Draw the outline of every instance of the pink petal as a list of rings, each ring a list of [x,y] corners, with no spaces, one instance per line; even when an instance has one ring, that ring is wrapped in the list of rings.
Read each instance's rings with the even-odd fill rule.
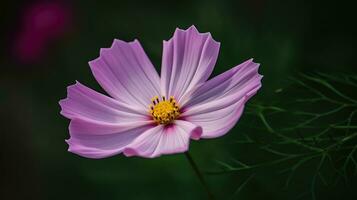
[[[208,33],[203,34],[198,32],[194,26],[192,26],[186,30],[176,29],[173,37],[168,41],[164,41],[161,74],[161,87],[162,94],[169,96],[173,95],[178,100],[188,91],[207,80],[212,72],[214,66],[216,62],[219,50],[220,43],[214,41],[210,34]]]
[[[107,135],[115,133],[119,133],[123,132],[139,127],[139,126],[152,125],[154,124],[154,122],[146,120],[147,121],[140,121],[124,122],[110,123],[95,121],[87,119],[74,118],[76,119],[72,119],[69,126],[69,130],[71,134],[96,135]]]
[[[190,138],[195,139],[199,139],[202,133],[201,127],[195,125],[189,122],[180,120],[176,120],[173,124],[165,126],[163,125],[159,125],[153,128],[148,130],[144,133],[138,137],[130,144],[124,149],[124,155],[129,156],[139,156],[148,158],[152,158],[160,156],[166,154],[171,154],[184,152],[188,150],[189,146],[189,142]]]
[[[79,118],[108,123],[126,122],[135,121],[147,121],[149,118],[147,109],[127,105],[116,100],[99,93],[77,82],[76,84],[72,85],[67,88],[67,98],[60,101],[60,105],[62,109],[61,114],[70,119]]]
[[[150,129],[153,126],[143,126],[132,129],[123,132],[110,134],[102,134],[98,131],[98,135],[89,134],[81,133],[71,132],[71,138],[66,142],[70,145],[68,151],[84,157],[97,159],[102,158],[109,157],[121,153],[126,146],[134,141],[134,139],[144,132]],[[96,130],[100,131],[100,129]]]
[[[69,151],[82,156],[90,158],[101,158],[111,156],[122,152],[123,148],[128,144],[132,142],[135,138],[153,125],[153,122],[148,115],[147,110],[129,106],[116,100],[96,92],[78,82],[75,84],[68,87],[68,95],[66,99],[59,101],[62,108],[61,114],[72,120],[69,127],[70,137],[67,141],[69,145]]]
[[[244,108],[244,105],[249,98],[253,96],[261,86],[261,80],[262,76],[258,74],[258,70],[259,64],[253,63],[251,59],[234,68],[208,81],[185,95],[181,103],[183,112],[181,116],[183,119],[189,121],[202,127],[203,131],[202,138],[213,138],[221,136],[228,132],[233,127],[240,117]]]
[[[138,40],[129,43],[115,39],[111,48],[101,49],[100,57],[88,63],[89,64],[96,79],[106,92],[116,99],[127,104],[135,106],[139,106],[147,108],[149,102],[151,102],[151,98],[157,95],[160,95],[159,78],[158,74],[142,48]]]

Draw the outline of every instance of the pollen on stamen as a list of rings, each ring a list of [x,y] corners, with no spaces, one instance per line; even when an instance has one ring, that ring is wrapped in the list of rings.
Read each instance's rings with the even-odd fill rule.
[[[148,105],[150,109],[149,111],[154,121],[159,124],[168,124],[177,119],[180,114],[179,109],[179,107],[174,97],[172,95],[168,101],[165,97],[166,96],[161,96],[161,102],[158,96],[154,96],[151,100],[153,104]]]
[[[160,97],[156,96],[152,98],[151,101],[155,106],[158,102],[159,104],[159,98]]]

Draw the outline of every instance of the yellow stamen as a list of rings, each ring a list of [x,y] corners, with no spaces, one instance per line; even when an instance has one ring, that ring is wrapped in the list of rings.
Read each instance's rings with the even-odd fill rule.
[[[173,96],[171,96],[169,100],[166,100],[165,96],[162,96],[162,101],[160,101],[158,96],[154,96],[151,100],[153,104],[149,105],[150,110],[149,111],[153,118],[153,120],[159,124],[168,124],[172,122],[174,120],[180,115],[179,108],[178,104]]]

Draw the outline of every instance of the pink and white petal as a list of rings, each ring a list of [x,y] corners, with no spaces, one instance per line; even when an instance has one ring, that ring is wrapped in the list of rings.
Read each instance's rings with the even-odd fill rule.
[[[156,124],[152,121],[147,120],[143,121],[121,122],[113,123],[105,122],[101,122],[87,119],[75,118],[73,119],[72,119],[69,126],[69,130],[71,134],[94,135],[107,135],[115,133],[119,133],[127,131],[138,127]]]
[[[142,108],[132,106],[119,102],[116,100],[104,95],[97,92],[77,82],[76,84],[72,85],[67,88],[67,98],[60,101],[59,103],[62,109],[61,112],[62,115],[70,119],[78,118],[93,121],[109,123],[127,122],[136,121],[149,121],[150,119],[148,115],[147,110]]]
[[[144,107],[147,109],[148,104],[153,96],[160,95],[160,77],[144,51],[138,40],[134,40],[133,42],[126,42],[119,40],[115,40],[110,48],[101,49],[100,57],[94,60],[89,62],[93,75],[105,91],[114,98],[121,102],[131,105]]]
[[[182,108],[190,107],[194,105],[203,104],[207,102],[215,100],[232,94],[236,95],[240,95],[242,97],[253,88],[261,84],[260,81],[262,77],[258,72],[259,64],[253,62],[253,59],[250,59],[235,67],[211,79],[202,85],[195,88],[190,91],[184,96],[180,102],[179,102]]]
[[[201,138],[214,138],[219,137],[227,133],[230,129],[234,127],[234,126],[240,118],[244,108],[245,98],[244,98],[232,105],[209,112],[204,112],[183,117],[183,119],[198,125],[202,127],[203,131]],[[205,106],[210,106],[209,103]]]
[[[178,100],[188,91],[207,80],[212,72],[217,59],[220,43],[216,42],[209,33],[199,33],[195,27],[193,26],[186,30],[176,29],[173,37],[169,41],[164,41],[161,74],[161,93],[167,96],[174,96]]]
[[[189,121],[202,127],[203,131],[202,138],[213,138],[221,136],[228,132],[234,125],[240,117],[244,108],[244,104],[258,91],[261,86],[261,80],[262,76],[258,73],[258,64],[252,62],[252,59],[208,81],[191,92],[183,98],[182,105],[183,105],[181,118],[185,120]]]
[[[144,133],[138,137],[130,144],[123,151],[124,155],[128,156],[137,156],[149,158],[152,158],[167,154],[181,153],[187,151],[189,147],[189,143],[190,139],[200,139],[202,132],[202,128],[189,122],[180,120],[176,120],[173,124],[165,126],[163,125],[159,125],[153,128],[148,130]]]
[[[84,157],[97,159],[102,158],[109,157],[118,154],[122,153],[123,149],[129,144],[133,142],[135,138],[136,138],[144,132],[153,127],[149,125],[150,126],[143,126],[131,129],[121,132],[110,134],[105,134],[97,131],[98,135],[90,134],[85,133],[71,132],[71,138],[65,141],[70,145],[68,151]],[[100,129],[97,130],[100,131]]]

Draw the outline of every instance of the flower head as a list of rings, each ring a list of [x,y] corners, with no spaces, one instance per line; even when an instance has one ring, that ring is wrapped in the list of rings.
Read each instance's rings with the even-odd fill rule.
[[[246,101],[256,93],[261,86],[261,77],[258,73],[259,64],[255,63],[251,59],[209,80],[217,58],[220,44],[214,40],[209,33],[200,33],[192,26],[186,30],[176,29],[174,36],[163,44],[163,52],[161,72],[161,77],[158,74],[138,41],[126,42],[119,40],[114,40],[111,48],[101,49],[99,58],[89,62],[93,75],[101,86],[110,96],[103,95],[79,83],[69,86],[67,90],[67,98],[60,101],[63,115],[71,120],[69,127],[70,137],[67,141],[69,145],[69,151],[88,158],[103,158],[122,153],[127,156],[138,156],[151,158],[166,154],[178,153],[187,151],[190,139],[215,138],[226,134],[235,124],[241,116]]]

